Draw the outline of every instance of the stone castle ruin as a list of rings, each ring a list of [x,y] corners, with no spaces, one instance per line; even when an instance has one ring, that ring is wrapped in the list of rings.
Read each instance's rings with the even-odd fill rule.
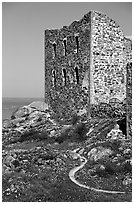
[[[54,111],[56,113],[63,117],[67,117],[72,115],[75,112],[79,113],[84,110],[90,116],[90,106],[94,104],[98,105],[102,103],[108,104],[112,101],[123,102],[127,98],[127,93],[131,92],[131,86],[126,86],[128,81],[130,84],[131,78],[132,54],[132,44],[131,40],[126,38],[117,23],[106,15],[102,13],[94,11],[89,11],[80,21],[75,21],[69,26],[65,26],[61,29],[49,30],[45,30],[45,102],[49,104]]]

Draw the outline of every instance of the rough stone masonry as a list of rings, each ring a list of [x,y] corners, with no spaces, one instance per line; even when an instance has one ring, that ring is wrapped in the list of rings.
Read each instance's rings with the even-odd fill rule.
[[[127,70],[132,62],[132,41],[125,37],[121,29],[117,23],[106,15],[102,13],[94,11],[89,11],[80,21],[75,21],[69,26],[65,26],[61,29],[49,30],[45,30],[45,102],[49,104],[56,114],[58,114],[63,117],[71,116],[72,113],[77,112],[84,108],[89,116],[90,109],[90,105],[95,104],[108,103],[112,100],[121,102],[127,98],[127,91],[130,92],[126,82],[130,82],[130,70]]]

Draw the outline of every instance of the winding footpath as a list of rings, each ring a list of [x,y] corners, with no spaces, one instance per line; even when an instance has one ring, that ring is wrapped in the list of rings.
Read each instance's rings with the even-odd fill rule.
[[[70,170],[69,175],[70,180],[76,184],[77,185],[84,188],[98,192],[113,194],[123,194],[126,192],[116,191],[112,191],[100,189],[98,189],[88,186],[85,185],[80,183],[80,182],[75,179],[75,173],[84,167],[84,166],[87,162],[87,159],[85,157],[81,156],[77,153],[78,157],[79,157],[81,162],[80,166],[76,167],[74,167],[74,168]]]

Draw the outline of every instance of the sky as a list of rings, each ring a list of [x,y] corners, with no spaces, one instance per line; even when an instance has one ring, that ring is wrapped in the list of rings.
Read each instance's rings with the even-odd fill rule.
[[[52,29],[61,28],[65,25],[67,26],[71,24],[74,20],[79,20],[87,13],[91,10],[94,10],[102,12],[106,14],[118,23],[126,36],[132,36],[132,2],[28,2],[3,2],[2,5],[2,97],[44,97],[44,73],[43,48],[44,29]]]

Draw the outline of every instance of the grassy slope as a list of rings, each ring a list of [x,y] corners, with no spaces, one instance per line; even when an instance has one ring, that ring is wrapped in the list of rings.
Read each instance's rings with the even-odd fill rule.
[[[15,149],[26,149],[30,151],[33,148],[38,147],[42,147],[45,151],[46,147],[52,155],[56,152],[56,158],[49,162],[45,161],[43,165],[37,165],[36,163],[32,163],[32,155],[30,158],[28,163],[25,168],[25,172],[14,172],[8,175],[9,174],[3,175],[3,202],[38,202],[40,201],[45,202],[49,201],[50,202],[82,202],[86,201],[99,202],[106,202],[131,201],[131,192],[124,195],[116,195],[118,194],[113,195],[109,194],[99,193],[82,188],[72,183],[68,176],[69,171],[75,166],[79,164],[79,161],[75,161],[68,157],[66,158],[62,155],[65,153],[66,155],[67,150],[71,150],[82,146],[86,147],[88,142],[71,142],[68,140],[60,144],[50,144],[52,145],[47,144],[47,141],[43,141],[39,142],[33,141],[32,143],[28,141],[21,143],[17,143],[5,148],[8,150]],[[94,141],[100,139],[102,140],[112,126],[113,125],[109,126],[109,129],[105,129],[105,121],[103,129],[101,123],[96,132],[92,132],[90,136],[99,135],[93,139]],[[87,169],[85,168],[79,172],[79,178],[82,182],[86,181],[90,186],[90,178],[87,178],[88,174],[86,173]],[[101,188],[105,188],[107,180],[101,184]]]

